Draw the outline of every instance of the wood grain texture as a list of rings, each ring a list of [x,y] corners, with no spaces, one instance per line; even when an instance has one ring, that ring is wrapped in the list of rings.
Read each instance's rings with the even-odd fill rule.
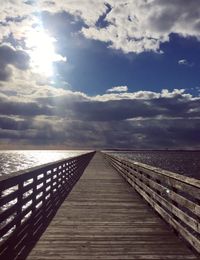
[[[10,178],[7,177],[0,181],[0,259],[4,260],[25,259],[51,221],[58,209],[80,177],[95,152],[91,152],[59,161],[26,170],[10,176]]]
[[[125,180],[108,164],[100,153],[97,153],[92,160],[79,181],[62,205],[51,223],[27,258],[29,260],[34,260],[51,259],[55,260],[64,259],[86,259],[84,260],[107,259],[164,259],[198,259],[182,241],[173,232],[169,227]]]
[[[200,180],[194,180],[191,178],[183,176],[173,173],[168,172],[168,177],[164,176],[169,179],[163,182],[162,170],[158,168],[153,167],[153,171],[151,170],[152,166],[145,165],[145,171],[143,165],[142,166],[138,163],[125,160],[125,159],[114,156],[108,154],[104,154],[107,159],[111,164],[127,181],[162,217],[167,222],[200,254],[200,211],[199,200],[197,200],[197,189],[200,194]],[[187,186],[190,186],[190,193],[183,185],[184,181],[184,177],[186,178]],[[176,177],[176,189],[174,186],[174,177]],[[191,186],[189,183],[189,179],[191,179]],[[193,197],[192,194],[196,194]]]

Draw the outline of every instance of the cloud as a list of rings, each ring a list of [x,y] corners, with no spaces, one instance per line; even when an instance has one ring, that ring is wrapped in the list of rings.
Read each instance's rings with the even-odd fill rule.
[[[178,61],[178,64],[181,65],[189,66],[190,67],[194,65],[194,64],[190,62],[186,59],[182,59]]]
[[[126,86],[117,86],[113,87],[109,89],[108,88],[106,92],[127,92],[128,91],[128,87]]]
[[[29,55],[24,51],[20,50],[16,50],[13,48],[9,46],[5,45],[1,45],[0,48],[0,56],[1,64],[11,64],[15,66],[17,68],[21,70],[25,70],[28,69],[29,63],[29,59],[30,61]]]
[[[125,53],[139,53],[147,51],[162,52],[161,45],[164,42],[168,42],[170,38],[170,34],[175,33],[185,38],[191,36],[200,39],[200,23],[199,19],[200,13],[200,6],[197,0],[170,0],[166,1],[156,0],[117,0],[98,0],[48,1],[43,0],[35,1],[23,1],[17,0],[14,2],[10,0],[2,0],[0,13],[1,27],[1,39],[7,37],[12,33],[17,40],[23,39],[30,30],[36,23],[40,25],[41,21],[38,18],[38,12],[58,13],[65,12],[73,16],[78,20],[82,20],[82,27],[79,31],[87,38],[97,40],[107,43],[108,47],[119,50]]]
[[[188,61],[186,59],[182,59],[178,61],[178,64],[183,65],[188,65]]]
[[[12,66],[20,70],[27,70],[29,67],[29,63],[30,59],[28,54],[24,51],[20,50],[17,50],[10,46],[6,45],[0,45],[0,81],[8,81],[10,78],[12,74],[13,68],[12,70]]]
[[[8,66],[4,66],[0,67],[0,81],[8,81],[10,78],[12,74],[12,68]]]
[[[111,0],[106,2],[111,6],[111,10],[105,17],[106,26],[102,27],[98,27],[96,24],[92,26],[90,25],[82,29],[83,35],[87,38],[106,42],[110,48],[121,50],[125,53],[140,53],[146,51],[162,52],[161,47],[161,43],[169,41],[170,33],[176,33],[183,37],[195,36],[198,40],[200,37],[200,25],[199,21],[200,11],[200,7],[198,1],[194,0],[188,1],[182,0],[174,1],[172,0],[168,1],[152,0],[148,1],[142,0],[117,1]]]
[[[50,86],[48,78],[33,72],[29,66],[30,62],[29,50],[26,45],[28,35],[35,28],[44,28],[53,37],[55,33],[59,34],[51,20],[54,14],[62,16],[60,21],[54,19],[63,26],[62,19],[66,13],[73,16],[73,23],[79,22],[74,28],[73,33],[79,33],[86,38],[105,42],[109,48],[120,50],[124,53],[139,53],[147,51],[162,52],[161,44],[170,40],[170,34],[175,33],[182,37],[188,37],[193,36],[200,40],[200,26],[199,21],[200,7],[196,0],[178,0],[174,1],[148,0],[104,0],[96,0],[50,1],[40,0],[36,1],[2,0],[0,14],[0,41],[4,43],[0,45],[0,126],[1,144],[34,145],[62,145],[74,147],[100,147],[163,148],[167,147],[174,148],[199,148],[200,138],[199,130],[200,124],[200,98],[187,93],[182,89],[156,91],[139,91],[127,93],[128,86],[115,86],[102,95],[90,96],[80,92],[75,92]],[[45,14],[49,18],[45,26],[43,18]],[[187,60],[183,59],[181,64],[186,66]],[[59,55],[59,60],[64,60],[63,56]],[[62,31],[71,34],[63,27]]]
[[[125,93],[109,93],[101,95],[98,95],[92,98],[97,101],[102,101],[121,100],[132,100],[139,99],[143,100],[165,98],[173,98],[179,96],[181,96],[189,99],[192,98],[192,95],[188,93],[185,93],[185,89],[174,89],[174,90],[170,92],[169,90],[165,89],[161,90],[161,92],[147,91],[141,91]]]
[[[58,89],[48,86],[41,88],[31,86],[30,90],[32,95],[27,92],[20,92],[19,86],[17,87],[18,95],[7,86],[0,98],[0,122],[1,126],[0,133],[2,145],[11,143],[21,145],[48,145],[72,147],[97,147],[101,148],[105,147],[138,148],[163,148],[167,147],[174,148],[199,148],[200,135],[198,130],[200,125],[200,98],[187,93],[182,89],[176,89],[172,91],[164,90],[160,92],[140,91],[129,93],[110,93],[93,97],[80,92],[67,91],[63,89]]]

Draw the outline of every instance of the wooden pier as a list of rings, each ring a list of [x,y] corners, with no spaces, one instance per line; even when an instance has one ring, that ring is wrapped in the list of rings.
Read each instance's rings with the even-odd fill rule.
[[[110,164],[102,153],[96,153],[85,170],[83,174],[70,193],[62,203],[53,219],[35,245],[30,240],[28,243],[29,248],[34,245],[26,259],[31,260],[41,260],[49,259],[56,260],[63,259],[70,260],[74,259],[79,260],[111,259],[115,260],[132,259],[174,259],[199,259],[197,253],[190,249],[185,241],[176,234],[173,230],[135,190],[127,182]],[[15,259],[22,259],[19,254]]]

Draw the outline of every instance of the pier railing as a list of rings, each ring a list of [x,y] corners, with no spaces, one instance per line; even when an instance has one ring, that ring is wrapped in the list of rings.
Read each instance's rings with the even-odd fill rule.
[[[135,189],[156,211],[160,214],[162,218],[172,226],[174,230],[178,232],[199,254],[200,252],[200,181],[196,179],[177,174],[148,165],[137,162],[108,154],[106,152],[105,157],[110,163]]]
[[[90,152],[85,154],[36,167],[10,175],[0,177],[0,259],[18,259],[16,258],[24,259],[48,225],[50,221],[65,198],[82,174],[85,168],[94,154],[94,152]]]

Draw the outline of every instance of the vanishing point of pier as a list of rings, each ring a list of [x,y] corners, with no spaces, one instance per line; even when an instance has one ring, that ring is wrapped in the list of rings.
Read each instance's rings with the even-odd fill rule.
[[[108,154],[98,153],[90,153],[23,171],[11,176],[1,177],[0,182],[1,197],[0,202],[0,235],[1,239],[0,250],[0,259],[22,259],[35,260],[50,259],[54,260],[65,259],[93,259],[169,259],[199,259],[200,247],[200,181],[192,178],[182,176],[150,166],[126,160]]]

